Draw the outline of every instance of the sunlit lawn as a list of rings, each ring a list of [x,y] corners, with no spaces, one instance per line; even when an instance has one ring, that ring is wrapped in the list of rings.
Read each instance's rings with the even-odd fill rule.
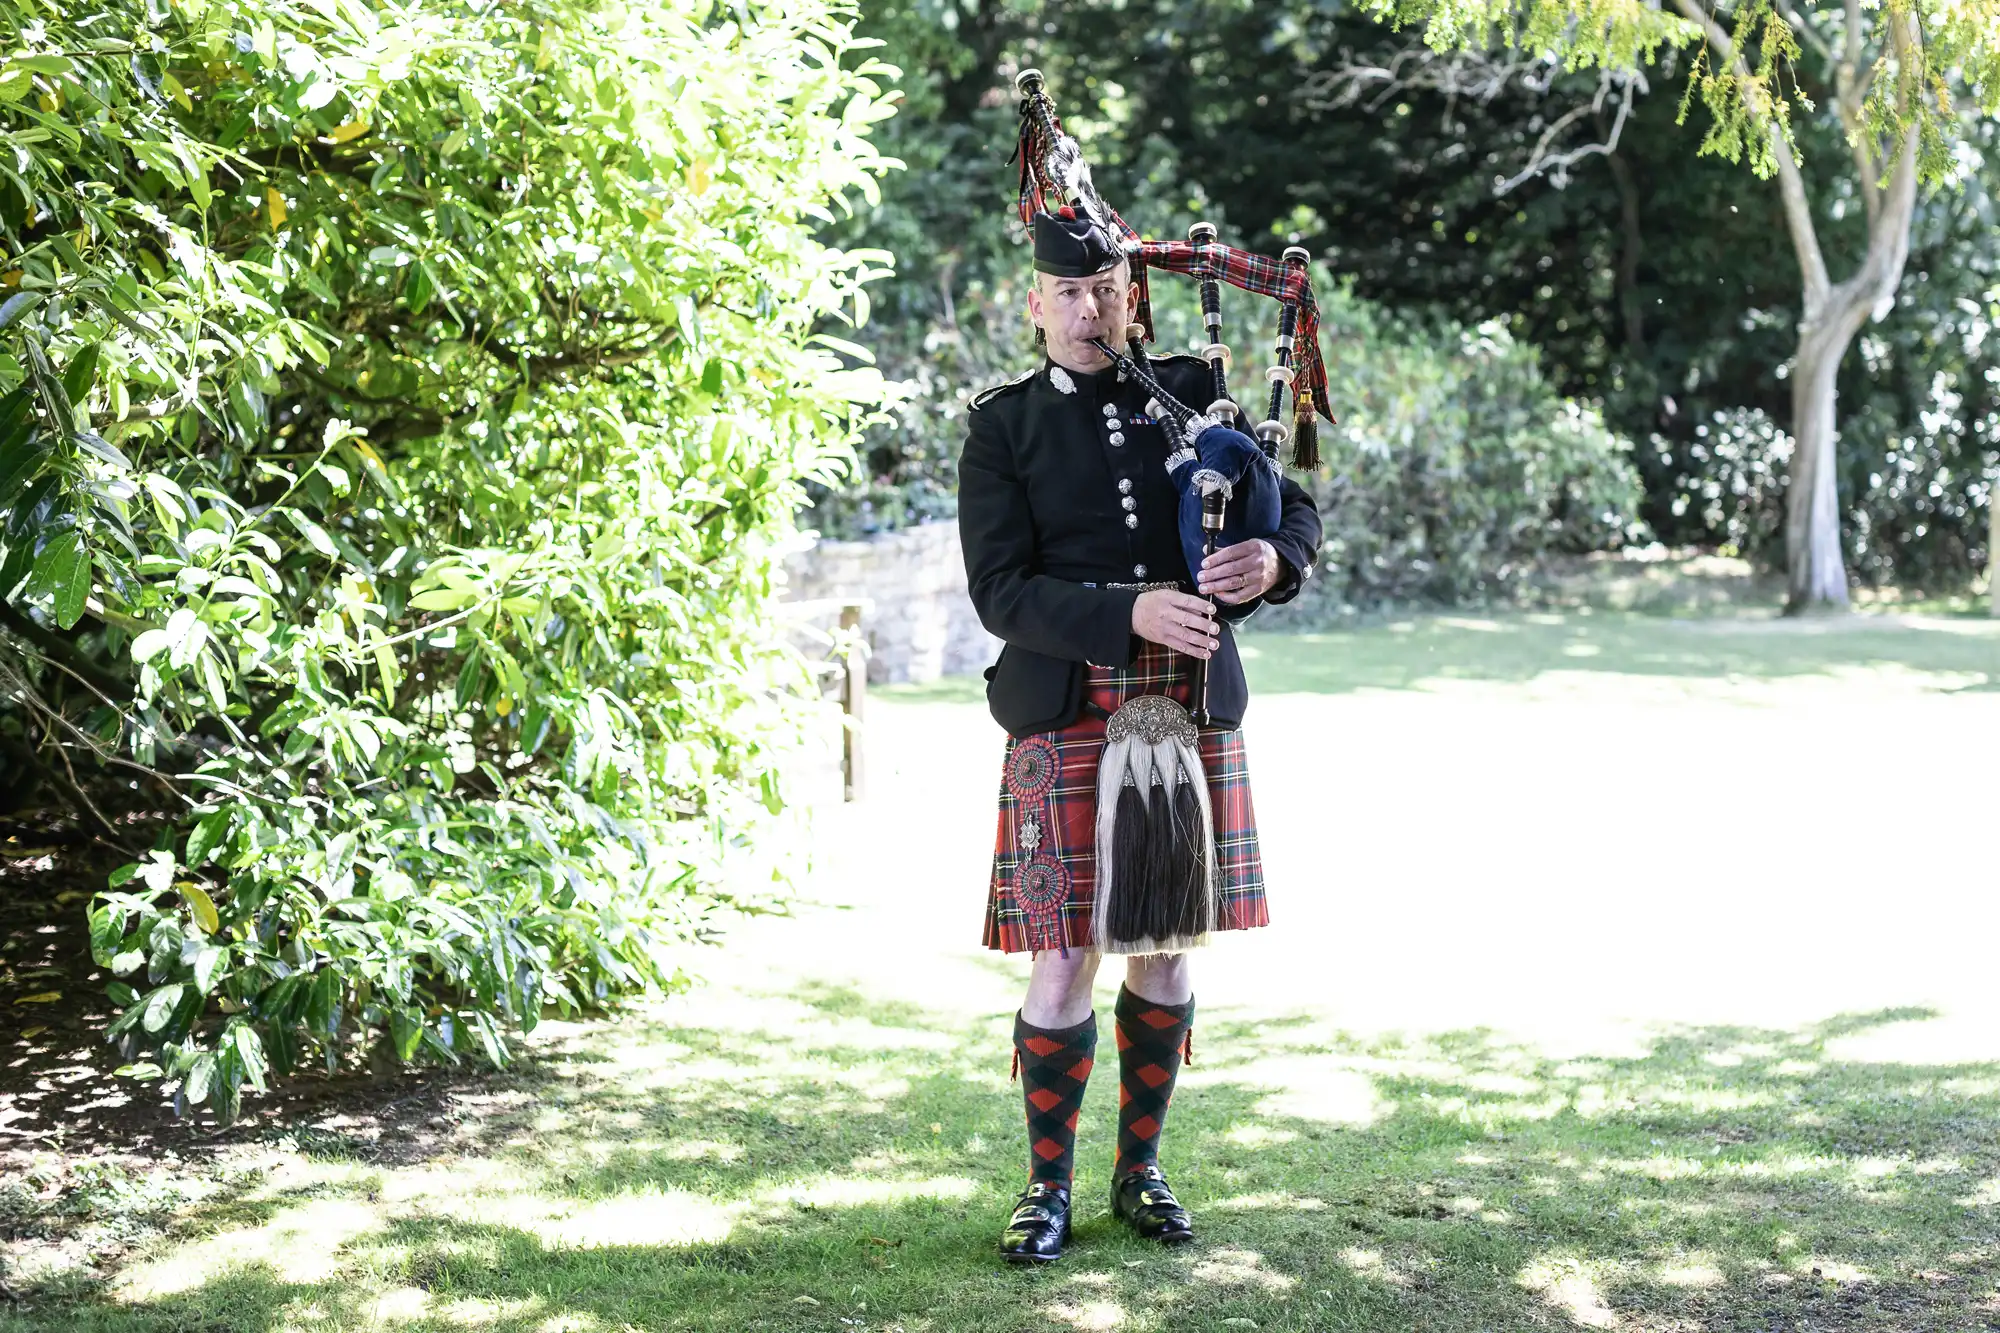
[[[824,821],[821,866],[796,917],[748,922],[708,964],[714,985],[615,1022],[548,1029],[530,1068],[466,1088],[433,1150],[381,1142],[367,1110],[320,1117],[161,1174],[150,1188],[112,1181],[13,1246],[32,1305],[0,1316],[0,1330],[738,1330],[1313,1329],[1942,1330],[2000,1327],[2000,1028],[1993,1021],[1995,745],[2000,741],[2000,639],[1980,621],[1855,622],[1827,628],[1601,617],[1425,618],[1326,636],[1253,638],[1251,747],[1278,926],[1202,957],[1195,1061],[1173,1110],[1164,1164],[1203,1228],[1200,1245],[1166,1253],[1127,1237],[1105,1213],[1116,1084],[1099,1077],[1084,1108],[1078,1236],[1049,1271],[1007,1271],[991,1250],[1025,1157],[1005,1038],[1023,969],[973,948],[999,739],[960,685],[888,693],[871,700],[869,800]],[[49,1242],[57,1233],[134,1244],[93,1270]]]
[[[1245,656],[1254,692],[1348,692],[1369,688],[1402,689],[1443,680],[1524,683],[1551,672],[1729,681],[1852,675],[1871,670],[1925,674],[1942,686],[2000,688],[2000,622],[1963,612],[1927,615],[1885,613],[1793,621],[1763,613],[1674,618],[1613,612],[1573,612],[1543,614],[1410,616],[1371,622],[1357,628],[1314,633],[1263,633],[1244,636]],[[984,682],[975,675],[892,689],[894,697],[928,701],[983,700]],[[1280,627],[1279,613],[1265,612]]]

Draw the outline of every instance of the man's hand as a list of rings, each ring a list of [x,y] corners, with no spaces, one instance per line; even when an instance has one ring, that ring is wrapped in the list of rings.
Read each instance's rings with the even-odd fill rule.
[[[1197,579],[1198,590],[1228,605],[1242,604],[1261,596],[1275,586],[1282,574],[1282,560],[1271,543],[1259,537],[1218,550],[1204,560]]]
[[[1212,606],[1206,599],[1172,589],[1156,589],[1140,593],[1133,603],[1132,630],[1142,638],[1199,659],[1208,659],[1218,645]]]

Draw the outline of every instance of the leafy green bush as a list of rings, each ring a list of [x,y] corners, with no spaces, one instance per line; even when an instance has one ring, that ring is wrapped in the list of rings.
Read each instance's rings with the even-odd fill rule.
[[[1462,601],[1504,596],[1519,585],[1548,553],[1607,549],[1639,536],[1640,487],[1627,442],[1608,431],[1597,411],[1561,397],[1542,378],[1534,349],[1515,341],[1497,321],[1470,328],[1448,323],[1429,330],[1401,322],[1331,282],[1323,282],[1323,327],[1332,402],[1341,424],[1322,433],[1323,474],[1317,486],[1327,530],[1316,594],[1350,605],[1409,600]]]
[[[903,396],[889,416],[869,429],[857,450],[857,466],[833,483],[809,485],[810,505],[801,522],[831,539],[854,539],[955,515],[957,503],[957,460],[965,439],[967,403],[978,390],[1014,377],[1041,362],[1023,304],[1024,285],[1002,285],[997,294],[978,290],[961,293],[950,319],[874,320],[863,338],[876,365],[897,383]]]
[[[242,1089],[314,1055],[336,1063],[381,1033],[395,1056],[505,1058],[506,1027],[676,978],[671,954],[727,896],[722,873],[761,814],[782,804],[775,749],[798,721],[799,668],[763,635],[773,557],[810,480],[836,476],[886,386],[814,328],[865,317],[864,285],[886,255],[830,250],[815,237],[830,209],[870,197],[885,167],[867,133],[891,108],[838,3],[599,5],[570,0],[503,6],[266,0],[117,0],[65,12],[1,0],[0,118],[17,146],[0,188],[0,231],[12,256],[0,311],[0,690],[50,780],[88,803],[89,768],[105,765],[185,801],[179,824],[92,906],[90,937],[124,1010],[114,1029],[142,1072],[179,1079],[179,1098],[233,1113]]]

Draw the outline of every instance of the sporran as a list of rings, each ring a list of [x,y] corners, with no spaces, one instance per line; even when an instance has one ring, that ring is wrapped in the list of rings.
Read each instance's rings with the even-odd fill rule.
[[[1170,697],[1148,694],[1128,699],[1108,719],[1098,777],[1096,812],[1097,885],[1092,942],[1106,954],[1180,953],[1203,944],[1217,923],[1218,893],[1213,817],[1199,746],[1199,731],[1186,709]]]

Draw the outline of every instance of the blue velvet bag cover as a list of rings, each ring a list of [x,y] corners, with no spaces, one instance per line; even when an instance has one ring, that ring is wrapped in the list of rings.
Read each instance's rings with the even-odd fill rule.
[[[1230,487],[1223,527],[1215,542],[1217,551],[1253,538],[1273,536],[1279,529],[1282,507],[1278,464],[1250,436],[1226,426],[1212,424],[1200,432],[1191,448],[1184,448],[1169,458],[1169,474],[1179,492],[1179,532],[1190,574],[1198,576],[1204,554],[1204,533],[1202,527],[1202,489],[1197,479],[1202,473],[1214,473]]]

